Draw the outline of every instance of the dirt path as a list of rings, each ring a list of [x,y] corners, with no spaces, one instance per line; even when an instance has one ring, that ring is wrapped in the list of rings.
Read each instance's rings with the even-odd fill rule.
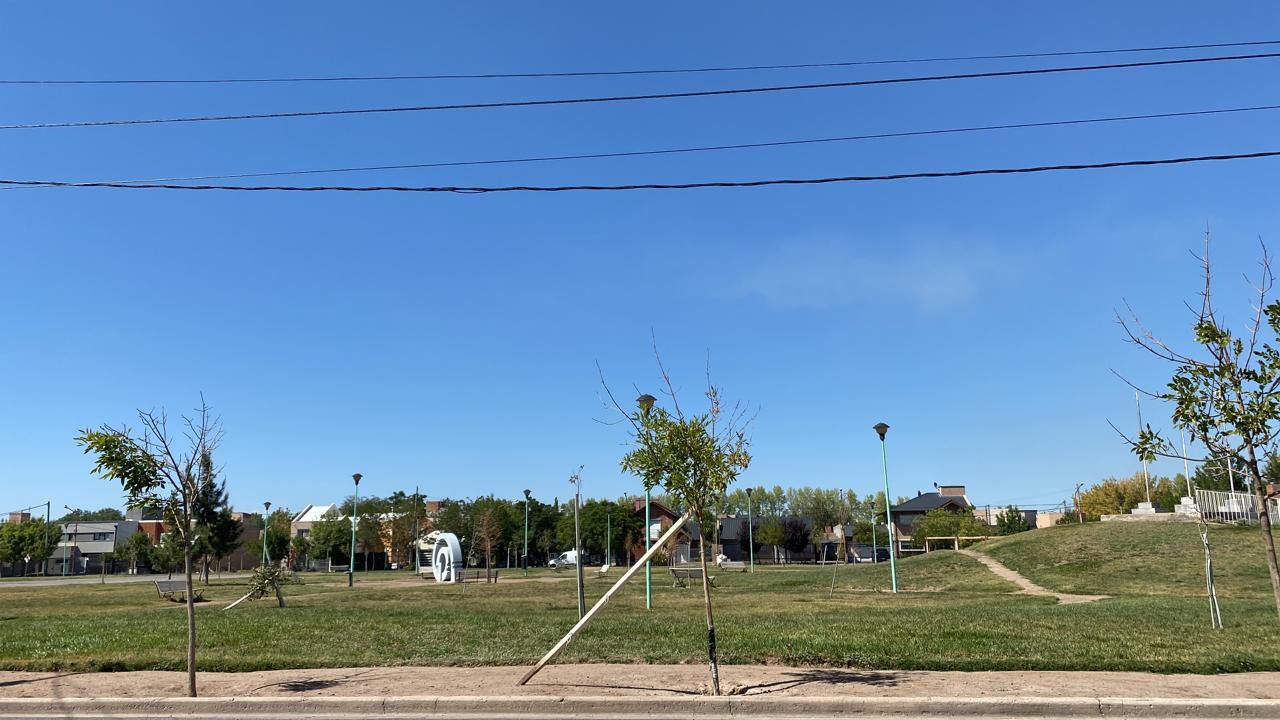
[[[1280,699],[1280,673],[1246,673],[1219,675],[1168,675],[1134,672],[966,672],[896,671],[744,665],[721,666],[723,688],[736,695],[818,697],[1018,697],[1243,698]],[[550,666],[524,687],[515,684],[527,667],[400,667],[292,670],[233,673],[199,673],[198,682],[201,695],[207,697],[527,696],[545,697],[640,696],[680,697],[704,694],[707,674],[704,665],[629,665],[581,664]],[[183,695],[186,675],[181,672],[32,673],[0,671],[0,697],[57,698],[92,697],[171,697]]]
[[[1009,568],[988,555],[969,549],[961,549],[959,552],[975,559],[987,566],[995,574],[1018,585],[1024,594],[1055,597],[1061,604],[1071,604],[1092,602],[1110,597],[1103,595],[1081,595],[1055,592],[1036,584],[1024,576]]]

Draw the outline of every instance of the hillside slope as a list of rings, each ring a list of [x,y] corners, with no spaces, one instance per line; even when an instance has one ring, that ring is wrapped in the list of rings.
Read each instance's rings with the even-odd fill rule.
[[[986,541],[973,547],[1047,588],[1074,593],[1196,596],[1205,593],[1203,548],[1196,523],[1138,522],[1113,522],[1055,526]],[[1259,598],[1271,596],[1261,535],[1257,527],[1210,525],[1210,534],[1218,592],[1221,597]]]

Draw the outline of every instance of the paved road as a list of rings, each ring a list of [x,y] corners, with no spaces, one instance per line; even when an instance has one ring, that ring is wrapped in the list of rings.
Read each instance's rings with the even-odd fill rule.
[[[50,577],[42,579],[5,579],[0,582],[0,590],[39,587],[47,587],[69,585],[92,585],[103,584],[104,580],[101,576],[93,575],[86,576]],[[168,578],[163,574],[149,574],[147,575],[108,575],[105,579],[105,584],[143,583]],[[212,575],[211,579],[217,580],[228,579],[247,578],[249,573],[235,574]],[[174,573],[174,579],[182,578],[180,574]]]

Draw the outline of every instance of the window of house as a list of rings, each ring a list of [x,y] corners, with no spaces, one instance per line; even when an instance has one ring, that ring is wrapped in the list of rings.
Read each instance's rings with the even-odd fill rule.
[[[106,541],[111,540],[111,533],[107,532],[97,532],[92,535],[92,541]]]

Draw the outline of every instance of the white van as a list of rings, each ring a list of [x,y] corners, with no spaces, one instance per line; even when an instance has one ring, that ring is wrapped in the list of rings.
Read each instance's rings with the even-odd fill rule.
[[[558,570],[566,568],[571,568],[577,566],[577,552],[572,550],[561,553],[549,562],[549,566],[553,569]]]

